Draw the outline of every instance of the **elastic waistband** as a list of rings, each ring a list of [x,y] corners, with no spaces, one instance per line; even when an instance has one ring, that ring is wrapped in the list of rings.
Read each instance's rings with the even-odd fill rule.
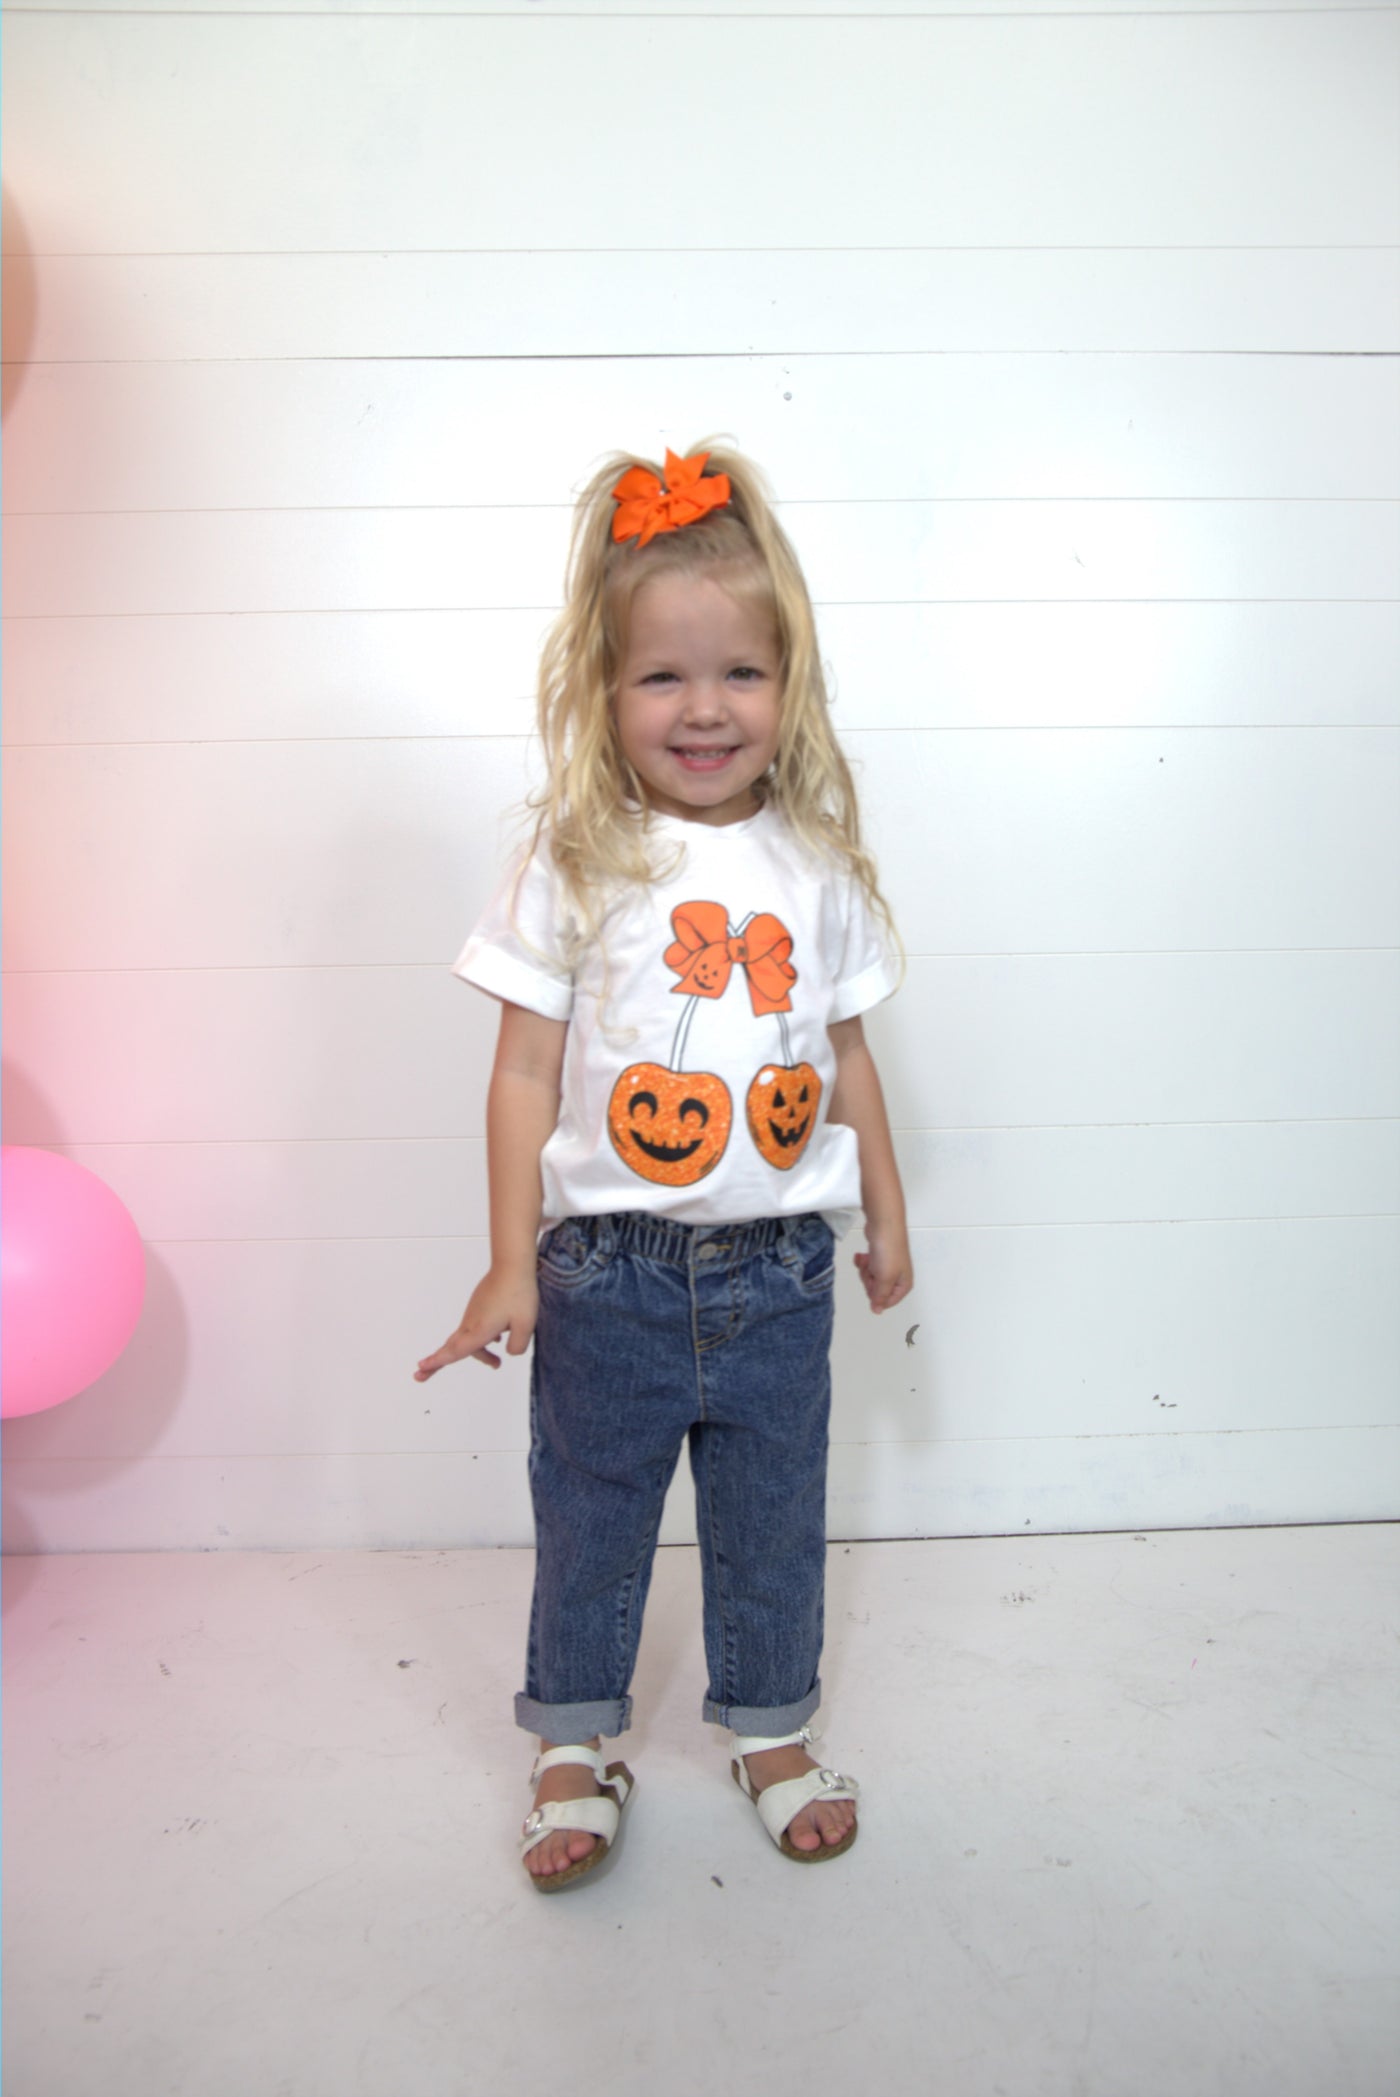
[[[825,1221],[817,1214],[765,1217],[730,1225],[696,1225],[675,1221],[641,1211],[568,1218],[570,1226],[610,1253],[620,1251],[687,1267],[695,1257],[725,1255],[734,1260],[761,1252],[791,1237],[800,1225]]]

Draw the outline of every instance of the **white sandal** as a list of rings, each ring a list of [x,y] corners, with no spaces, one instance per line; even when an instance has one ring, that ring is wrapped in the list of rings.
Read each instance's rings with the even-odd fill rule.
[[[859,1828],[854,1824],[838,1844],[823,1843],[814,1850],[797,1849],[786,1832],[792,1821],[812,1801],[856,1800],[860,1788],[857,1781],[829,1768],[814,1769],[796,1778],[773,1783],[755,1792],[743,1759],[746,1755],[793,1744],[809,1748],[813,1738],[810,1726],[805,1725],[797,1732],[775,1738],[735,1735],[731,1768],[735,1781],[754,1804],[766,1831],[785,1856],[803,1863],[825,1861],[845,1853],[855,1840]]]
[[[555,1830],[582,1831],[598,1838],[589,1853],[554,1874],[528,1874],[537,1890],[546,1893],[562,1890],[599,1866],[611,1852],[620,1825],[622,1810],[635,1785],[631,1773],[622,1762],[606,1765],[600,1752],[581,1745],[565,1745],[543,1752],[537,1757],[528,1779],[532,1790],[544,1770],[567,1764],[589,1767],[602,1790],[599,1796],[553,1802],[534,1808],[523,1823],[520,1845],[521,1859]]]

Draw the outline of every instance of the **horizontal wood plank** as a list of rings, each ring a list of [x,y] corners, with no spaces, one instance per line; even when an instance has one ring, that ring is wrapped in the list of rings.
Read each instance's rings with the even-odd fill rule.
[[[1400,349],[1400,255],[1389,249],[882,248],[741,249],[696,252],[593,250],[247,254],[5,255],[2,299],[7,357],[39,363],[270,359],[469,359],[759,355],[803,360],[834,353],[881,359],[848,377],[884,389],[893,357],[915,353],[1375,353]]]
[[[945,16],[1006,18],[1138,14],[1315,13],[1327,9],[1379,12],[1382,8],[1359,6],[1357,0],[1175,0],[1146,9],[1143,0],[1019,0],[914,0],[765,0],[761,10],[755,10],[751,0],[696,0],[681,11],[662,0],[549,0],[546,7],[537,0],[375,0],[372,6],[347,5],[347,0],[290,0],[283,6],[271,0],[143,0],[142,13],[315,14],[360,19],[368,14],[387,17],[433,14],[504,16],[633,16],[652,20],[669,18],[679,11],[705,18],[728,15],[829,16],[858,21],[867,15],[936,17]],[[12,11],[20,14],[71,13],[71,0],[25,0]],[[132,0],[89,0],[83,12],[130,13]]]
[[[910,502],[861,505],[785,505],[782,512],[815,598],[821,603],[1052,602],[1279,599],[1393,602],[1400,592],[1400,505],[1390,502]],[[6,524],[7,591],[11,613],[44,616],[500,608],[546,612],[558,602],[569,516],[561,510],[369,510],[14,516]]]
[[[797,530],[814,506],[857,505],[842,527],[862,535],[881,505],[955,505],[961,530],[973,504],[1393,501],[1400,478],[1400,397],[1384,357],[929,355],[913,350],[890,358],[725,356],[349,360],[40,365],[27,368],[7,419],[5,503],[14,523],[96,512],[171,511],[198,558],[211,511],[297,513],[227,519],[229,528],[316,533],[381,509],[436,511],[421,522],[453,553],[450,534],[484,509],[490,535],[539,524],[554,546],[540,603],[557,597],[572,493],[605,454],[622,447],[656,458],[726,434],[758,461]],[[492,587],[497,568],[463,548],[456,578],[416,603],[520,602]],[[64,609],[33,597],[22,566],[9,587],[12,611]],[[145,609],[146,591],[124,560],[118,570],[130,609]],[[301,585],[293,538],[277,547],[294,592]],[[123,515],[107,522],[137,534],[163,521]],[[48,556],[70,568],[82,557],[77,543]],[[315,604],[317,598],[275,596],[264,603]],[[163,593],[162,609],[192,609]],[[1184,594],[1164,584],[1137,594]],[[370,589],[360,603],[393,602]],[[1025,594],[1012,579],[999,595]]]
[[[27,207],[31,245],[40,252],[504,247],[801,245],[820,226],[824,245],[864,244],[876,224],[885,244],[1317,244],[1390,242],[1400,221],[1393,176],[1400,126],[1392,85],[1400,25],[1391,11],[1298,13],[799,17],[660,15],[640,32],[626,16],[11,13],[7,19],[7,150],[12,166],[44,169]],[[629,180],[630,135],[600,113],[655,107],[659,82],[724,81],[725,122],[744,150],[730,155],[653,154]],[[528,134],[506,130],[501,113],[529,110]],[[229,179],[235,141],[257,140]]]

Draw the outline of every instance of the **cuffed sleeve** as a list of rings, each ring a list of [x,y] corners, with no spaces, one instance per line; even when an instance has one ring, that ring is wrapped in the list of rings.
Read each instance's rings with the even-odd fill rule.
[[[452,967],[452,974],[493,996],[553,1019],[568,1020],[573,1006],[573,975],[562,958],[556,876],[538,850],[522,861],[518,858],[510,867]]]
[[[829,1024],[860,1015],[889,997],[898,986],[898,969],[883,927],[878,923],[858,880],[848,873],[841,879],[837,892],[838,922],[833,928],[832,978],[833,985]]]
[[[894,963],[885,955],[849,981],[838,985],[834,994],[829,1017],[831,1023],[857,1016],[879,1004],[891,995],[897,987],[898,977]]]

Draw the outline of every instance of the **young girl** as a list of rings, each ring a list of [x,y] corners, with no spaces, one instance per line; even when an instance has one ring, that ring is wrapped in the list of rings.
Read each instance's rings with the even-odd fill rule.
[[[631,1723],[631,1680],[664,1496],[685,1439],[695,1479],[709,1685],[702,1716],[735,1730],[733,1773],[786,1857],[832,1859],[855,1840],[855,1785],[805,1753],[820,1698],[833,1242],[863,1208],[867,1251],[854,1255],[873,1311],[898,1304],[913,1284],[903,1199],[882,1097],[859,1016],[896,988],[893,928],[861,839],[852,780],[831,729],[806,584],[753,465],[713,447],[655,467],[618,454],[586,486],[575,521],[564,610],[543,653],[538,719],[549,772],[533,840],[468,941],[454,972],[503,1001],[487,1117],[492,1262],[451,1338],[417,1367],[420,1382],[464,1356],[499,1367],[493,1343],[519,1355],[533,1338],[530,1475],[538,1552],[519,1725],[541,1737],[523,1859],[540,1892],[574,1884],[608,1852],[633,1779],[598,1750]]]

